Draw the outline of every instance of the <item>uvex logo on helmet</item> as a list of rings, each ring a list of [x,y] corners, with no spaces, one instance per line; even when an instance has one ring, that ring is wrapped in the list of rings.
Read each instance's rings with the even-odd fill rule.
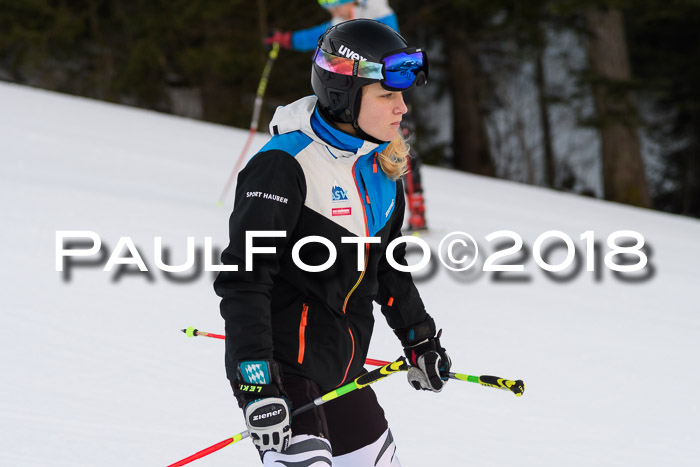
[[[339,48],[339,54],[353,60],[366,61],[366,58],[353,51],[347,47],[343,45],[342,44]]]

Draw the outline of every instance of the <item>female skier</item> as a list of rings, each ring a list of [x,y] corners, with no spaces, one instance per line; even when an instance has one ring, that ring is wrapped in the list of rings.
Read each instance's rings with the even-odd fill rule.
[[[398,129],[406,110],[401,91],[427,82],[428,64],[424,50],[410,47],[395,30],[375,20],[359,19],[333,26],[319,39],[312,66],[311,80],[314,94],[278,109],[270,125],[272,139],[251,159],[238,177],[235,206],[229,222],[230,242],[222,254],[222,263],[238,266],[238,271],[221,271],[213,286],[222,299],[220,307],[226,330],[226,371],[264,466],[399,466],[395,445],[384,414],[371,387],[355,391],[291,419],[292,408],[299,407],[363,374],[374,322],[373,301],[378,302],[387,321],[399,339],[412,366],[407,377],[413,388],[440,392],[446,382],[451,364],[409,273],[394,269],[386,259],[387,245],[400,235],[404,211],[404,196],[400,178],[406,170],[407,149]],[[394,249],[394,259],[404,266],[405,243]],[[247,245],[246,232],[256,231],[254,241]],[[314,242],[304,244],[299,240],[316,235]]]
[[[351,19],[364,18],[374,19],[390,26],[400,33],[397,16],[386,0],[318,0],[319,4],[330,13],[331,19],[325,22],[309,28],[292,31],[273,30],[265,39],[264,43],[270,47],[276,41],[282,48],[300,51],[310,51],[315,49],[318,39],[329,27]],[[427,229],[425,212],[426,208],[422,183],[420,154],[414,150],[408,161],[408,169],[405,175],[405,189],[409,211],[408,224],[409,230],[418,231]],[[413,136],[415,131],[415,124],[414,119],[407,116],[402,125],[401,130],[405,137]],[[405,96],[409,109],[411,109],[410,96]]]

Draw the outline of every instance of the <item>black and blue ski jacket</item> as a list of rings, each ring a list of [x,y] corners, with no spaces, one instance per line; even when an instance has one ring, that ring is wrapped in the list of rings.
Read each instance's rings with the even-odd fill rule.
[[[373,329],[373,301],[377,301],[392,329],[406,328],[425,321],[427,316],[423,303],[409,273],[399,271],[390,266],[385,255],[388,243],[401,235],[405,202],[401,183],[390,180],[380,168],[376,153],[386,147],[346,134],[328,123],[317,110],[315,96],[309,96],[277,110],[270,126],[273,137],[248,163],[238,176],[235,204],[229,222],[230,243],[222,254],[222,264],[238,266],[238,272],[222,271],[214,282],[215,291],[221,297],[220,310],[225,321],[227,377],[235,382],[237,363],[244,360],[275,359],[284,374],[299,375],[315,381],[323,390],[338,387],[362,371]],[[329,268],[321,272],[307,272],[296,266],[293,257],[295,243],[308,236],[319,236],[329,240],[338,256]],[[255,238],[254,247],[274,247],[274,253],[252,254],[252,271],[246,271],[246,231],[284,231],[284,236]],[[329,247],[313,241],[298,249],[298,257],[305,265],[321,265],[329,261]],[[376,237],[381,242],[363,245],[342,242],[343,237]],[[404,265],[405,243],[394,250],[396,262]]]

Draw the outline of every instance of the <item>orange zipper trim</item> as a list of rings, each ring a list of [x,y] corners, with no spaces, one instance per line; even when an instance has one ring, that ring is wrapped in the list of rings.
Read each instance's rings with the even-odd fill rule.
[[[348,372],[351,364],[354,357],[355,344],[354,343],[354,336],[349,326],[348,325],[348,330],[351,338],[352,346],[352,350],[350,362],[349,362],[344,375],[343,379],[341,382],[341,385],[343,381],[344,382],[347,377]]]
[[[298,363],[302,365],[305,351],[305,330],[307,323],[308,306],[305,302],[303,305],[300,323],[299,332],[299,344]]]

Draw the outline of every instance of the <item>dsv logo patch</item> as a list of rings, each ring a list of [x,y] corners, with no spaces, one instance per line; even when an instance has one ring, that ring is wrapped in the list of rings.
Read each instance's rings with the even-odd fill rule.
[[[331,190],[333,195],[331,196],[332,202],[343,202],[348,201],[347,190],[343,189],[336,180],[333,185]]]

